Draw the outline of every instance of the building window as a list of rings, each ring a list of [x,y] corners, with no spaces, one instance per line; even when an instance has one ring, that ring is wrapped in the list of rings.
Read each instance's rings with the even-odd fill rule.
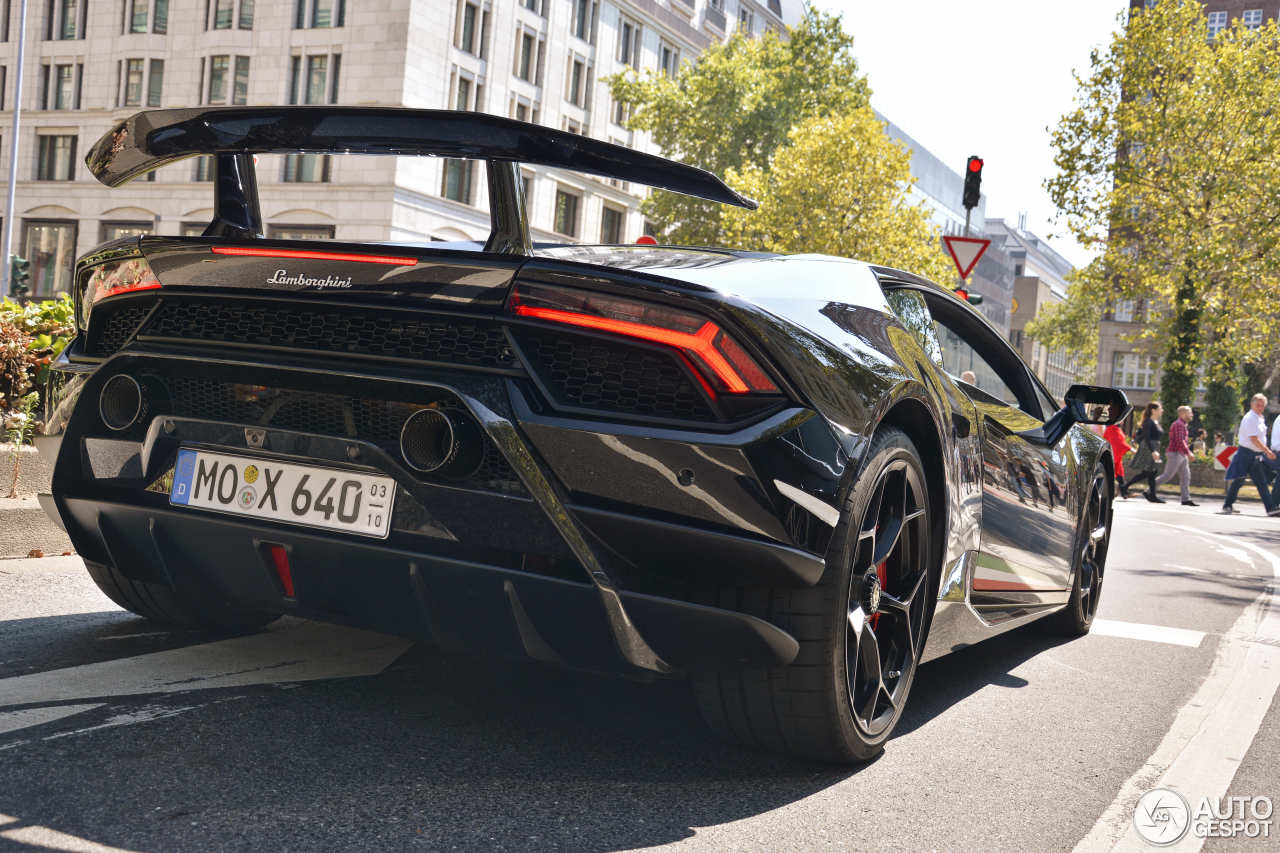
[[[579,39],[594,45],[598,10],[598,2],[594,0],[573,0],[572,15],[570,26],[570,33]]]
[[[38,135],[37,180],[60,181],[69,181],[74,179],[74,167],[77,137],[73,135]]]
[[[519,0],[521,6],[545,18],[545,0]]]
[[[5,94],[7,90],[7,66],[0,65],[0,110],[5,110]]]
[[[198,237],[203,235],[208,226],[206,223],[184,222],[179,225],[179,235],[186,237]]]
[[[253,29],[255,6],[254,0],[240,0],[239,12],[237,20],[237,27],[240,29],[249,30]]]
[[[639,62],[642,33],[640,25],[624,17],[620,17],[618,32],[617,61],[635,68],[639,68]]]
[[[545,40],[537,37],[532,31],[522,30],[518,36],[518,47],[515,53],[515,66],[513,70],[516,76],[525,81],[538,85],[542,84],[542,71],[545,54]]]
[[[212,11],[212,29],[231,29],[234,15],[234,0],[214,0]]]
[[[227,79],[230,66],[230,56],[211,56],[209,63],[209,74],[207,84],[205,104],[225,104],[227,100]]]
[[[631,116],[631,106],[623,101],[615,100],[613,105],[612,118],[614,123],[620,126],[625,126]]]
[[[1113,357],[1113,366],[1112,385],[1121,388],[1144,390],[1154,390],[1156,386],[1156,360],[1146,353],[1124,352],[1114,352]]]
[[[84,38],[84,15],[86,3],[81,0],[55,0],[47,4],[46,39],[71,40]],[[6,15],[9,10],[9,3],[4,4]]]
[[[459,49],[472,54],[479,54],[478,38],[481,30],[480,22],[481,14],[479,4],[460,0],[457,11],[454,44]]]
[[[75,105],[75,69],[71,64],[61,65],[55,65],[54,94],[54,101],[53,108],[57,110],[73,109]]]
[[[565,96],[566,100],[578,107],[587,108],[589,101],[589,93],[592,75],[591,68],[583,57],[571,55],[569,59]]]
[[[1117,322],[1133,322],[1135,317],[1136,307],[1136,300],[1121,300],[1116,303],[1113,313],[1113,319]]]
[[[452,88],[454,93],[453,108],[460,111],[471,110],[481,110],[483,106],[483,85],[477,82],[469,75],[455,67],[451,76],[454,82]]]
[[[192,180],[196,182],[201,182],[212,181],[214,178],[214,169],[215,159],[213,155],[201,155],[194,158],[194,163]]]
[[[104,221],[100,225],[100,232],[99,236],[100,242],[106,242],[128,237],[145,236],[153,234],[153,222],[108,222]]]
[[[51,296],[58,292],[70,292],[77,233],[77,224],[72,221],[55,221],[25,220],[23,224],[23,256],[31,262],[31,296]]]
[[[141,106],[144,81],[144,61],[140,59],[126,59],[125,63],[123,96],[121,100],[121,106]]]
[[[1211,39],[1226,28],[1228,22],[1227,17],[1228,13],[1225,11],[1208,12],[1208,34]]]
[[[1241,20],[1244,26],[1251,30],[1259,29],[1262,25],[1263,21],[1263,10],[1260,9],[1244,10]]]
[[[563,119],[563,129],[567,132],[580,135],[584,132],[583,131],[581,123],[575,120],[567,117]]]
[[[315,28],[335,28],[344,26],[345,10],[345,0],[295,0],[294,29]]]
[[[282,180],[289,183],[318,182],[330,182],[330,155],[309,153],[286,154]]]
[[[472,201],[474,166],[474,161],[457,159],[445,159],[444,163],[442,189],[442,195],[448,199],[470,205]]]
[[[579,208],[581,200],[580,196],[561,188],[557,188],[555,200],[554,231],[572,237],[576,237],[578,233]]]
[[[335,229],[333,225],[269,225],[267,231],[267,237],[272,239],[295,240],[318,240],[333,239],[335,235]]]
[[[660,42],[659,55],[659,66],[661,71],[667,76],[673,78],[677,75],[679,67],[680,57],[679,50],[664,40]]]
[[[530,209],[532,204],[532,192],[534,184],[534,175],[522,169],[521,173],[522,187],[525,203],[526,210]]]
[[[125,7],[126,23],[126,31],[130,33],[148,33],[148,17],[152,0],[126,0]]]
[[[602,209],[600,237],[601,244],[620,244],[622,239],[624,216],[624,211],[605,204]]]
[[[149,71],[147,95],[147,107],[160,107],[162,103],[162,96],[164,73],[164,60],[152,59],[149,64]]]
[[[302,103],[312,105],[337,103],[339,75],[341,58],[340,54],[325,55],[293,56],[292,61],[290,92],[290,103],[296,104]]]
[[[0,21],[0,42],[7,42],[9,39],[9,28],[11,13],[11,0],[0,0],[0,6],[3,10],[3,21]]]
[[[749,35],[753,32],[754,26],[754,12],[744,5],[739,5],[739,31]]]

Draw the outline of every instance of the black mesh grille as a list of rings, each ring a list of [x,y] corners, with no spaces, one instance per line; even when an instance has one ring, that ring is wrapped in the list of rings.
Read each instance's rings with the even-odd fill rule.
[[[575,335],[550,334],[523,328],[518,339],[533,367],[555,401],[562,405],[608,412],[692,421],[715,421],[715,414],[675,356],[647,349]]]
[[[501,326],[467,318],[417,315],[399,311],[292,305],[285,303],[255,303],[196,301],[166,299],[142,334],[149,336],[261,346],[285,347],[368,356],[381,356],[492,368],[511,367],[512,361]]]
[[[393,456],[399,457],[399,437],[404,421],[422,405],[393,401],[359,398],[336,394],[228,383],[202,377],[166,377],[161,380],[168,392],[168,411],[177,416],[229,422],[357,439],[374,443]],[[517,475],[494,445],[486,436],[484,454],[477,472],[461,479],[424,476],[423,479],[443,479],[470,487],[511,492],[522,492]]]
[[[88,338],[87,350],[89,354],[106,357],[116,353],[138,328],[151,308],[152,303],[125,306],[105,312],[101,306],[91,314],[91,332]]]

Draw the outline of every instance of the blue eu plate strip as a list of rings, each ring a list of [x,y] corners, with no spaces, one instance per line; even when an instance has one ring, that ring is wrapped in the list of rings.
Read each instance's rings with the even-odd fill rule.
[[[184,505],[188,503],[194,477],[197,455],[196,451],[180,448],[175,466],[175,473],[170,497],[172,503]]]

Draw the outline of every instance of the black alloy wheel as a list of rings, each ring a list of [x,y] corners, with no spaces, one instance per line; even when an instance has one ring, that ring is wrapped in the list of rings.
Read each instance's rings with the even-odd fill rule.
[[[727,738],[825,762],[862,763],[878,757],[902,713],[917,670],[937,590],[939,553],[932,523],[941,502],[927,491],[923,462],[912,441],[898,429],[885,425],[874,435],[860,471],[844,498],[840,523],[833,533],[823,577],[814,587],[736,588],[722,590],[716,604],[754,614],[793,634],[801,647],[793,664],[770,670],[724,671],[694,674],[692,687],[707,724]]]
[[[1104,469],[1099,466],[1084,496],[1084,504],[1076,540],[1074,576],[1070,600],[1065,608],[1056,615],[1056,628],[1069,635],[1078,636],[1088,633],[1098,609],[1103,582],[1111,527],[1111,496],[1108,477]]]
[[[849,700],[854,723],[865,740],[878,740],[887,734],[902,709],[918,663],[926,603],[922,593],[928,573],[927,496],[918,471],[904,459],[897,459],[881,470],[857,536],[848,595],[845,664]]]

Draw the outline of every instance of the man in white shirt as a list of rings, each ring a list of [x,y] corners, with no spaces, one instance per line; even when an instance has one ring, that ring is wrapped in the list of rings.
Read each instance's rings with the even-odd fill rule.
[[[1265,395],[1259,393],[1252,396],[1250,409],[1243,417],[1237,433],[1238,448],[1226,473],[1227,485],[1222,514],[1237,512],[1232,506],[1246,477],[1252,480],[1262,499],[1268,515],[1280,515],[1268,486],[1268,470],[1261,457],[1273,462],[1278,457],[1268,445],[1266,425],[1263,415],[1267,402]]]

